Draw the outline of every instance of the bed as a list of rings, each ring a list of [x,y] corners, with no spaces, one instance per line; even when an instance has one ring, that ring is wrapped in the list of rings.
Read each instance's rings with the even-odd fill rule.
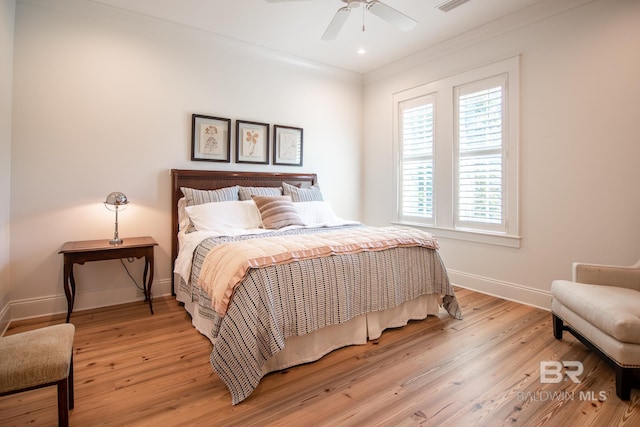
[[[267,373],[316,360],[338,348],[377,339],[386,328],[405,326],[409,320],[423,319],[444,309],[454,318],[461,318],[461,313],[433,236],[418,230],[400,227],[370,227],[335,216],[328,201],[324,201],[315,174],[184,170],[172,169],[172,261],[174,268],[172,292],[190,315],[195,328],[213,343],[211,365],[229,389],[234,406],[247,398]]]

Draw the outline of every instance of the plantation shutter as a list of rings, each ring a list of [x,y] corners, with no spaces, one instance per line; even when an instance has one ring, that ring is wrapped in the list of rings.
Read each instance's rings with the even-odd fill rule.
[[[400,108],[401,138],[401,191],[400,216],[405,219],[429,223],[433,223],[434,211],[433,191],[434,141],[434,101],[433,96],[424,96],[417,99],[409,100],[401,103]]]
[[[505,187],[504,183],[505,133],[505,82],[503,78],[494,78],[480,83],[456,88],[457,116],[457,161],[456,227],[502,231],[505,226]]]

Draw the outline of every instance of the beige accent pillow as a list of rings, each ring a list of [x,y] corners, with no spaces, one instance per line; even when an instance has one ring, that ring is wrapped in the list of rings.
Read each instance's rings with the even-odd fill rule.
[[[302,188],[297,187],[283,182],[282,185],[284,195],[288,195],[292,197],[292,201],[295,202],[323,201],[323,197],[318,185]]]
[[[279,196],[283,195],[282,188],[280,187],[244,187],[240,186],[238,193],[240,200],[251,200],[251,196],[255,195],[258,196]]]
[[[275,196],[273,197],[252,195],[252,198],[260,212],[263,227],[266,229],[279,229],[286,226],[295,225],[304,226],[305,225],[296,210],[289,196]]]
[[[227,187],[215,190],[201,190],[185,187],[181,187],[181,190],[184,195],[186,202],[186,206],[192,206],[206,203],[228,201],[235,201],[239,200],[239,186],[234,186],[230,187]]]

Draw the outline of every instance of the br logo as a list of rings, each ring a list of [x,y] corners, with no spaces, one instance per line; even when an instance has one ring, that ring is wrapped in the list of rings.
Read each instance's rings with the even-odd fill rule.
[[[579,376],[583,373],[584,369],[582,362],[578,361],[540,361],[540,383],[560,383],[568,378],[575,383],[580,383]]]

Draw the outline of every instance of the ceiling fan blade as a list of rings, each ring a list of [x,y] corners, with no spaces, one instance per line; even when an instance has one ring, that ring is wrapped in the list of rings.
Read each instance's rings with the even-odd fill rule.
[[[373,0],[367,3],[367,10],[402,31],[406,32],[412,29],[416,26],[417,22],[411,18],[397,10],[377,0]]]
[[[342,28],[348,17],[350,13],[350,9],[347,7],[342,7],[337,11],[329,25],[325,31],[321,39],[327,41],[335,39]]]

